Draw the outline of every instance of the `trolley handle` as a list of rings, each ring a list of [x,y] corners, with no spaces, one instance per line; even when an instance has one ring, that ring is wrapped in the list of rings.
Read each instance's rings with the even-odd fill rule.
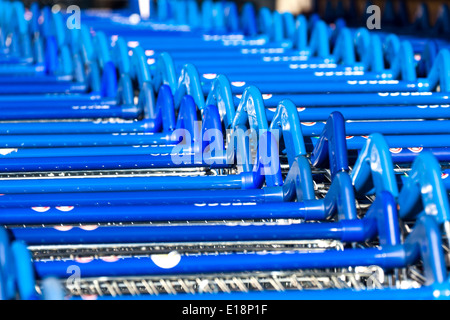
[[[404,179],[404,185],[400,193],[398,200],[400,208],[400,217],[405,220],[414,219],[424,212],[426,215],[433,216],[439,224],[448,223],[450,220],[450,208],[446,189],[441,177],[442,173],[439,163],[431,153],[426,152],[418,156],[414,162],[408,179]]]
[[[232,127],[232,123],[235,118],[236,113],[234,105],[232,93],[230,83],[226,76],[220,74],[215,80],[212,85],[211,90],[206,100],[206,105],[214,105],[218,107],[222,120],[226,128],[228,129]]]
[[[175,93],[177,89],[177,85],[176,74],[173,60],[169,53],[163,52],[158,58],[156,64],[156,69],[153,75],[153,84],[155,89],[159,88],[163,84],[169,86],[173,93]]]
[[[338,172],[348,172],[349,170],[347,152],[347,146],[345,128],[345,120],[341,113],[337,112],[333,112],[330,116],[314,149],[311,160],[314,167],[323,167],[328,160],[332,178],[334,178]]]
[[[282,100],[279,104],[271,123],[270,127],[270,131],[274,133],[275,129],[284,140],[287,152],[289,164],[292,165],[299,156],[306,156],[307,154],[300,122],[297,108],[291,100]]]
[[[365,146],[361,151],[357,161],[353,168],[352,175],[353,185],[358,193],[367,195],[374,194],[379,195],[381,192],[386,191],[390,192],[394,197],[398,197],[399,193],[392,160],[391,154],[388,146],[384,138],[381,134],[374,134],[369,137]]]
[[[180,106],[182,98],[186,95],[189,95],[193,97],[196,104],[199,109],[202,110],[205,108],[205,100],[202,89],[199,75],[198,71],[194,65],[190,64],[186,64],[183,68],[180,76],[178,82],[178,86],[174,96],[175,105],[175,109],[178,110]]]

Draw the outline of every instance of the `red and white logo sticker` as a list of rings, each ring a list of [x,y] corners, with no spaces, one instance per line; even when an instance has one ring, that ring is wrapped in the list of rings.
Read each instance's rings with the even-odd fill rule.
[[[398,154],[402,152],[404,150],[401,148],[392,148],[390,149],[389,149],[391,153]]]
[[[316,122],[302,122],[301,124],[305,126],[311,127],[316,125],[318,123]]]
[[[349,140],[353,139],[355,137],[353,136],[347,136],[346,139]]]
[[[73,229],[73,227],[71,226],[56,226],[58,227],[54,227],[54,229],[62,232],[67,232]]]
[[[419,153],[423,151],[424,149],[423,147],[420,147],[416,148],[409,148],[407,149],[414,153]]]
[[[116,262],[120,260],[119,257],[113,256],[109,257],[102,257],[101,260],[105,262],[112,263]]]
[[[235,87],[240,87],[238,88],[243,87],[246,85],[246,82],[234,82],[230,83]]]
[[[55,208],[58,209],[56,210],[63,212],[69,212],[71,211],[76,207],[72,206],[60,206]]]
[[[263,94],[262,96],[264,100],[268,100],[272,98],[274,96],[271,94]]]
[[[203,74],[203,76],[205,79],[212,80],[216,78],[217,78],[217,74],[212,74],[212,73],[210,74]]]
[[[52,207],[32,207],[32,210],[40,213],[48,212],[51,208]]]
[[[85,231],[93,231],[98,229],[100,227],[96,225],[91,225],[93,226],[82,226],[79,228]]]
[[[92,257],[79,257],[75,259],[75,261],[82,264],[86,264],[91,262],[95,259]]]
[[[4,156],[14,153],[16,153],[20,150],[18,149],[0,149],[0,155],[4,155]]]
[[[154,264],[159,267],[163,269],[170,269],[174,268],[180,263],[181,259],[181,255],[177,252],[172,252],[166,255],[151,255],[151,259]]]
[[[449,175],[448,173],[442,173],[442,179],[446,179],[450,176]]]

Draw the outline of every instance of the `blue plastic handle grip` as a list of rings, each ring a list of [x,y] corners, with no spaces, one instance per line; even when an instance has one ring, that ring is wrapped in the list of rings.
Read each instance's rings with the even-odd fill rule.
[[[441,178],[442,172],[439,164],[434,156],[429,153],[423,153],[415,160],[408,178],[404,180],[404,185],[400,193],[398,200],[400,208],[400,215],[402,219],[415,219],[423,210],[425,214],[433,217],[441,224],[449,221],[450,215],[450,209],[447,192]]]
[[[442,49],[439,53],[433,66],[428,75],[427,82],[431,90],[435,89],[439,84],[441,92],[450,92],[450,76],[448,71],[450,67],[450,51],[446,49]]]
[[[206,100],[206,105],[215,105],[218,107],[222,120],[225,125],[227,129],[232,127],[232,122],[235,118],[235,110],[231,88],[230,84],[227,78],[223,75],[219,75],[214,81],[210,92]]]
[[[28,250],[28,246],[24,242],[14,241],[11,246],[12,255],[14,258],[15,273],[17,276],[17,290],[19,295],[22,300],[38,300],[38,295],[35,288],[36,281],[33,267],[31,263],[32,259],[30,251]]]
[[[378,195],[383,191],[388,191],[397,198],[398,196],[398,189],[394,171],[391,153],[387,144],[382,135],[378,134],[374,134],[369,137],[365,146],[361,151],[358,159],[353,168],[352,175],[353,183],[357,192],[368,195],[375,193]]]
[[[197,70],[195,66],[191,64],[186,64],[183,68],[180,76],[178,82],[178,86],[177,90],[174,95],[175,103],[175,108],[178,109],[180,105],[182,99],[185,95],[189,95],[193,97],[196,103],[197,107],[201,110],[203,110],[205,106],[205,98],[203,92],[201,88],[199,75]]]
[[[144,51],[142,47],[138,46],[138,47],[134,48],[132,57],[131,58],[131,65],[132,67],[131,74],[138,79],[139,82],[142,86],[142,83],[151,81],[152,78],[150,72],[145,55]]]
[[[236,115],[233,120],[232,127],[235,128],[241,125],[245,125],[248,123],[250,128],[258,132],[259,130],[266,131],[269,129],[268,123],[265,112],[264,100],[263,99],[260,91],[255,87],[251,86],[246,89],[238,106],[236,110]]]
[[[16,275],[15,268],[11,246],[8,233],[4,228],[0,228],[0,276],[2,277],[0,281],[1,285],[1,289],[0,294],[3,298],[3,300],[12,300],[15,296],[15,289]]]
[[[292,162],[290,162],[290,169],[284,183],[283,188],[283,197],[284,201],[293,201],[296,197],[298,202],[315,199],[315,192],[313,179],[309,161],[305,156],[300,155]]]
[[[324,200],[324,210],[327,215],[327,219],[331,218],[333,213],[337,211],[340,220],[352,220],[357,219],[357,215],[355,203],[355,197],[350,177],[347,172],[338,172],[335,176],[333,180],[330,188]]]
[[[119,37],[115,43],[111,53],[112,55],[112,60],[117,67],[119,71],[120,74],[130,74],[131,72],[131,62],[129,58],[129,50],[126,43],[125,42],[124,38],[120,37]]]
[[[338,172],[348,172],[349,168],[348,166],[346,134],[345,129],[345,121],[341,113],[335,112],[331,114],[331,115],[318,141],[312,154],[312,158],[311,160],[314,167],[322,167],[326,161],[329,160],[331,174],[333,179]]]
[[[171,56],[168,53],[162,52],[156,62],[156,69],[153,75],[153,82],[155,89],[159,88],[163,84],[168,85],[172,91],[172,92],[176,92],[177,88],[177,84],[175,76],[175,69],[173,61]]]
[[[283,100],[279,105],[270,125],[270,131],[278,130],[280,138],[283,137],[287,151],[289,163],[292,164],[298,156],[304,156],[307,154],[301,127],[298,115],[297,107],[289,100]]]

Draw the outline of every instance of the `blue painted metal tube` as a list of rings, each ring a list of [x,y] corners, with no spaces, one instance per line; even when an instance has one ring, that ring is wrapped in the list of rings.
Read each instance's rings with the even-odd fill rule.
[[[326,107],[359,106],[402,106],[415,105],[424,106],[445,106],[446,110],[450,110],[447,106],[450,104],[450,94],[446,93],[433,92],[409,93],[370,93],[348,94],[332,94],[322,95],[318,94],[288,95],[267,95],[271,92],[263,92],[266,94],[265,103],[266,107],[276,107],[281,100],[290,99],[296,105],[300,107]],[[239,98],[236,96],[235,105],[239,105]],[[389,118],[389,112],[383,116]]]
[[[80,206],[93,207],[95,212],[97,207],[126,206],[143,206],[166,205],[183,205],[197,203],[208,203],[212,204],[217,203],[254,203],[277,202],[283,201],[283,196],[279,194],[273,194],[264,189],[240,190],[222,190],[218,189],[213,192],[209,190],[189,190],[177,191],[123,192],[86,193],[80,194],[81,193],[29,194],[25,194],[5,195],[0,197],[0,208],[9,208],[14,207],[18,208],[45,207],[65,207]],[[133,209],[125,207],[120,212],[126,212]]]
[[[203,167],[212,167],[210,165],[200,162],[193,156],[189,159],[185,158],[184,162],[176,165],[170,155],[160,155],[156,156],[146,155],[119,155],[113,156],[109,156],[73,157],[34,158],[23,158],[18,163],[17,159],[4,159],[0,160],[0,170],[4,172],[28,172],[51,171],[69,171],[92,170],[110,170],[133,169],[171,168],[184,167],[182,168]],[[213,166],[217,168],[227,168],[227,165],[218,163]]]
[[[44,76],[22,76],[4,77],[0,77],[0,84],[4,85],[8,85],[12,84],[16,85],[25,84],[47,84],[45,85],[65,83],[68,84],[73,83],[74,79],[72,75],[61,76],[51,75],[46,75]]]
[[[2,83],[0,87],[0,95],[17,95],[40,94],[61,94],[72,93],[70,94],[84,93],[88,91],[88,85],[81,83],[76,83],[56,82],[54,83],[46,84],[40,83],[27,85],[19,84],[6,84]]]
[[[216,30],[206,30],[202,28],[197,28],[185,25],[179,25],[169,21],[153,21],[159,24],[169,23],[171,30],[158,30],[158,25],[146,24],[140,24],[132,26],[115,21],[112,25],[109,20],[87,20],[91,23],[90,26],[103,31],[109,35],[115,35],[141,42],[154,43],[156,47],[165,45],[154,41],[164,37],[172,45],[177,45],[176,39],[180,39],[184,42],[190,42],[197,39],[199,43],[214,44],[221,46],[224,41],[233,40],[242,41],[242,45],[250,45],[256,41],[259,41],[253,45],[267,44],[274,44],[274,42],[269,42],[267,35],[244,36],[241,30],[232,33],[220,32]]]
[[[0,54],[0,65],[4,65],[7,67],[12,64],[27,65],[28,65],[31,63],[31,59],[22,57],[7,53],[2,53],[4,54]]]
[[[248,176],[244,174],[237,175],[215,176],[179,177],[169,176],[159,177],[155,176],[149,177],[136,177],[128,178],[124,177],[116,178],[88,178],[88,177],[77,179],[41,179],[11,180],[3,181],[0,189],[0,193],[5,194],[49,193],[75,193],[98,192],[129,191],[153,191],[176,190],[236,189],[243,189],[250,188],[251,184],[247,182]]]
[[[227,66],[203,66],[199,64],[196,66],[200,74],[206,74],[213,73],[224,74],[228,76],[239,75],[247,73],[264,76],[264,75],[269,76],[273,73],[285,73],[300,74],[306,76],[315,76],[317,72],[323,71],[324,72],[342,72],[349,71],[349,67],[340,65],[330,64],[318,69],[301,69],[300,64],[296,66],[295,64],[283,65],[269,64],[262,66],[260,61],[258,69],[256,66],[235,66],[231,65]],[[176,66],[176,69],[179,73],[184,65],[181,64]],[[360,72],[361,67],[357,66],[352,70],[359,70]]]
[[[90,147],[74,148],[47,148],[25,149],[3,149],[3,155],[0,155],[0,159],[24,159],[56,157],[62,157],[66,158],[75,157],[91,157],[108,156],[145,155],[155,157],[157,157],[162,154],[176,154],[180,156],[187,153],[191,150],[186,148],[179,152],[175,152],[175,145],[145,145],[108,147],[102,147],[94,145]]]
[[[218,52],[221,54],[229,53],[233,56],[237,57],[242,54],[242,50],[252,50],[256,49],[263,50],[278,49],[282,48],[290,50],[292,46],[289,42],[278,43],[270,42],[260,39],[255,40],[238,40],[234,42],[232,40],[228,41],[228,45],[224,44],[226,40],[221,42],[207,41],[193,43],[193,41],[185,41],[187,45],[170,43],[165,41],[159,41],[164,43],[163,44],[159,44],[154,41],[153,42],[132,40],[134,45],[138,44],[146,50],[152,50],[156,52],[174,52],[182,50],[186,53],[201,52],[208,52],[212,54]],[[291,51],[283,53],[287,55],[292,52],[292,56],[299,55],[299,52]]]
[[[381,81],[355,81],[355,84],[350,84],[351,81],[345,82],[326,82],[325,78],[319,85],[316,83],[303,82],[299,83],[288,82],[270,83],[249,83],[256,86],[263,92],[270,92],[273,94],[278,94],[287,93],[294,94],[305,93],[309,94],[320,93],[354,93],[377,92],[418,92],[420,88],[417,85],[417,83],[403,81],[399,82],[395,81],[395,84],[388,84],[385,80]],[[233,94],[243,94],[247,86],[241,86],[237,87],[232,85],[231,88]],[[206,85],[202,87],[204,94],[208,94],[211,90],[210,86]]]
[[[440,299],[448,299],[448,296],[443,295],[438,297],[435,296],[436,288],[432,287],[424,287],[417,289],[406,289],[354,290],[345,289],[339,290],[308,290],[296,291],[296,290],[280,292],[272,291],[238,293],[218,293],[210,294],[206,293],[198,294],[154,295],[121,296],[119,300],[144,301],[157,301],[161,300],[168,301],[228,301],[232,300],[247,301],[275,301],[279,300],[284,301],[288,300],[299,301],[319,301],[317,300],[330,301],[336,300],[343,301],[379,301],[394,300],[402,301],[406,300],[411,301],[431,300]],[[117,297],[105,296],[96,296],[95,300],[102,301],[117,300]],[[70,300],[83,300],[83,297],[71,297]],[[90,296],[89,299],[94,298]]]
[[[5,225],[78,224],[134,222],[133,223],[154,221],[205,221],[255,219],[298,219],[324,216],[323,207],[312,204],[298,203],[268,203],[260,204],[250,203],[244,204],[240,201],[239,205],[228,204],[216,205],[178,205],[164,206],[94,207],[72,207],[40,208],[36,207],[30,208],[9,208],[0,214],[0,224]],[[185,191],[179,191],[180,195]]]
[[[386,141],[389,147],[394,148],[402,148],[431,147],[442,148],[449,147],[450,135],[441,134],[443,135],[413,135],[385,136]],[[347,148],[350,150],[360,150],[367,144],[367,139],[363,137],[348,137],[347,142]],[[313,137],[312,141],[314,145],[319,140]]]
[[[18,135],[41,134],[70,134],[117,133],[143,133],[154,132],[154,121],[150,120],[144,120],[140,121],[132,120],[103,120],[86,122],[82,121],[74,122],[48,122],[44,123],[40,122],[14,123],[4,123],[0,125],[0,135]]]
[[[396,148],[408,148],[423,147],[430,148],[428,147],[444,148],[449,146],[450,135],[419,135],[397,136],[385,136],[387,142],[389,146]],[[365,144],[367,140],[362,137],[356,137],[353,139],[347,140],[347,143],[350,149],[361,149]]]
[[[259,48],[257,47],[249,49],[247,48],[241,49],[238,47],[234,50],[220,51],[214,53],[214,57],[220,60],[230,59],[241,59],[245,60],[262,59],[265,57],[280,57],[282,61],[284,56],[286,61],[306,61],[311,57],[307,55],[295,50],[280,47],[266,48]],[[169,51],[165,50],[165,52],[169,52],[173,59],[177,61],[192,61],[192,62],[204,60],[204,59],[211,60],[211,52],[207,51],[201,51],[197,52],[187,51],[173,50]],[[156,57],[164,51],[147,50],[145,54],[149,57]]]
[[[94,260],[88,263],[82,263],[73,261],[33,262],[38,278],[57,277],[62,278],[67,276],[67,267],[72,266],[80,267],[82,277],[116,276],[163,275],[172,275],[206,273],[261,271],[308,269],[338,268],[376,265],[385,268],[400,268],[406,265],[406,254],[402,247],[391,247],[393,248],[338,251],[328,251],[321,253],[292,253],[270,254],[263,255],[259,254],[237,254],[210,256],[183,256],[173,268],[167,269],[158,266],[157,257],[136,259],[136,258],[123,259],[110,263],[100,260]]]
[[[20,135],[14,136],[10,135],[1,137],[4,142],[0,143],[0,147],[9,148],[25,148],[48,147],[73,147],[96,146],[128,146],[165,145],[178,141],[173,139],[171,133],[118,133],[116,134],[81,134],[35,135]],[[85,154],[89,154],[89,150],[81,149],[78,155],[82,157],[84,150]],[[76,148],[73,155],[77,155]],[[42,154],[47,154],[43,149]],[[162,152],[168,152],[165,148]],[[156,154],[159,150],[153,150]],[[12,156],[17,156],[13,152]]]
[[[90,20],[92,16],[86,17],[89,21],[91,26],[95,26],[109,34],[119,35],[127,38],[135,35],[136,38],[144,39],[156,40],[161,37],[165,38],[178,37],[185,40],[195,39],[204,35],[219,37],[221,38],[210,42],[217,42],[221,40],[235,36],[242,36],[242,31],[237,30],[231,33],[227,32],[224,27],[217,29],[215,28],[206,30],[205,28],[201,27],[192,26],[175,22],[172,18],[161,20],[157,19],[153,19],[149,21],[141,22],[139,24],[131,25],[127,22],[123,23],[124,20],[111,22],[109,19],[97,20]],[[170,29],[158,30],[158,26],[164,25],[169,26]],[[248,39],[259,39],[264,36],[254,35],[256,36],[249,36]],[[123,16],[119,18],[127,20],[129,18]],[[118,18],[116,14],[116,20]]]
[[[396,149],[391,151],[393,161],[398,164],[402,164],[404,163],[409,164],[413,163],[416,158],[423,152],[430,152],[436,157],[438,161],[442,162],[446,162],[450,161],[450,148],[418,148],[412,149],[400,148],[400,150]]]
[[[405,114],[410,119],[431,119],[448,118],[450,110],[447,104],[442,104],[442,102],[447,103],[446,96],[427,99],[427,97],[413,97],[418,98],[414,106],[398,99],[391,99],[378,101],[378,104],[373,104],[369,97],[365,102],[360,101],[356,103],[352,102],[344,101],[339,105],[335,102],[320,102],[317,96],[315,101],[311,101],[309,97],[315,95],[305,95],[301,96],[290,96],[295,99],[298,106],[308,106],[300,115],[302,121],[325,121],[333,111],[340,111],[347,120],[373,120],[398,119],[405,119]],[[135,119],[140,112],[135,106],[119,108],[114,108],[106,105],[83,101],[70,103],[62,101],[58,101],[48,102],[47,106],[42,102],[30,102],[30,104],[40,109],[27,109],[28,103],[11,103],[16,108],[21,108],[21,112],[19,115],[10,105],[0,112],[0,120],[39,119],[95,118],[101,118],[118,117],[128,119]],[[282,97],[266,95],[265,103],[268,108],[275,108]],[[274,110],[267,109],[267,115],[269,120],[273,118]],[[364,109],[364,113],[361,113],[360,108],[354,108],[359,105],[367,105]],[[333,108],[311,108],[317,106],[329,106],[336,106]],[[391,106],[380,112],[379,107]],[[72,105],[66,109],[60,108],[67,105]],[[340,107],[347,104],[354,107]],[[58,113],[55,113],[55,109],[58,105]],[[78,102],[78,107],[71,107]],[[235,102],[239,104],[238,97]],[[340,101],[340,96],[335,98]]]
[[[233,81],[246,81],[258,86],[262,83],[270,83],[276,87],[276,81],[286,82],[293,81],[304,83],[308,83],[310,79],[313,81],[322,81],[333,82],[345,80],[359,80],[363,81],[386,80],[392,79],[392,74],[389,70],[377,73],[371,72],[364,72],[365,67],[359,63],[351,66],[336,64],[320,58],[299,55],[291,56],[278,56],[279,60],[270,56],[262,58],[237,53],[235,58],[225,57],[222,61],[210,60],[206,58],[198,57],[186,59],[177,58],[175,50],[172,54],[179,72],[186,63],[191,63],[195,65],[201,73],[205,74],[214,73],[221,73],[225,74]],[[259,88],[264,91],[275,93],[273,88],[269,87]],[[292,79],[282,78],[283,75],[290,76]],[[377,91],[383,91],[382,87]],[[297,91],[289,91],[293,93]],[[308,92],[305,87],[305,92]]]
[[[54,139],[55,136],[49,137],[44,135],[40,136],[36,139],[28,141],[19,136],[15,136],[10,143],[8,140],[8,136],[4,138],[5,142],[0,147],[13,149],[6,149],[0,157],[0,166],[8,166],[13,160],[18,163],[27,163],[32,160],[36,161],[36,164],[45,163],[45,158],[58,158],[65,163],[70,163],[74,157],[78,161],[86,157],[86,161],[91,157],[122,156],[148,156],[155,159],[155,163],[160,160],[157,158],[163,157],[164,161],[172,160],[171,155],[183,154],[187,154],[195,150],[190,148],[177,151],[176,146],[176,141],[172,140],[170,134],[160,133],[155,134],[146,134],[149,136],[131,136],[127,135],[111,136],[109,140],[106,137],[102,140],[98,135],[86,136],[90,138],[77,140],[77,135],[71,139]],[[445,148],[449,145],[450,135],[440,134],[442,135],[400,135],[396,136],[386,135],[385,138],[388,144],[392,148]],[[361,150],[366,144],[367,140],[364,136],[347,137],[347,146],[348,150]],[[318,137],[314,137],[310,140],[312,145],[313,149],[318,141]],[[26,149],[35,147],[65,147],[67,148],[48,148]],[[92,146],[82,148],[66,147],[67,146]],[[443,149],[439,151],[442,155],[448,151]],[[173,143],[171,146],[163,143]],[[14,149],[19,147],[21,144],[23,147],[19,149]]]
[[[258,67],[264,69],[267,67],[276,69],[279,68],[289,68],[290,65],[294,63],[317,64],[333,64],[333,67],[337,67],[332,61],[332,59],[327,59],[315,57],[310,57],[306,55],[302,55],[297,52],[287,53],[281,56],[278,55],[269,60],[270,56],[259,56],[244,54],[241,52],[246,50],[242,48],[240,53],[237,53],[236,56],[230,56],[214,59],[210,59],[213,57],[206,58],[201,56],[197,57],[174,57],[175,66],[181,67],[187,63],[191,63],[200,69],[217,67],[219,70],[225,67],[236,67],[241,66],[245,68],[248,67]],[[175,53],[179,51],[169,51],[170,55],[173,52]],[[345,67],[340,64],[339,68]],[[355,64],[362,67],[360,63]],[[354,65],[350,67],[356,67]]]
[[[75,107],[57,108],[53,107],[47,108],[42,108],[38,106],[36,108],[28,109],[17,106],[8,110],[0,110],[0,121],[26,120],[38,120],[42,119],[51,120],[76,119],[94,119],[105,118],[137,119],[142,114],[142,110],[141,110],[135,106],[120,106],[98,105],[92,104],[89,106],[83,105],[80,107]],[[16,111],[20,109],[20,112]],[[11,106],[15,104],[12,103]]]
[[[436,107],[431,108],[430,105],[425,106],[413,105],[396,106],[394,105],[379,105],[371,106],[369,100],[365,102],[370,105],[358,107],[357,106],[347,107],[344,104],[331,107],[319,107],[309,106],[305,108],[299,108],[299,114],[300,120],[305,122],[312,121],[326,121],[329,117],[330,114],[336,111],[340,112],[346,120],[384,120],[388,119],[393,120],[416,119],[445,119],[449,117],[450,113],[450,109],[445,105],[435,105]],[[276,106],[273,106],[274,100],[267,103],[266,99],[266,113],[268,121],[272,121],[275,114]],[[300,106],[304,106],[298,98],[297,105]]]
[[[450,132],[450,121],[446,120],[441,121],[435,120],[430,120],[426,121],[376,121],[346,122],[346,134],[350,136],[369,135],[376,132],[386,135],[391,135],[414,134],[418,135],[437,134],[445,134]],[[325,126],[324,122],[319,122],[315,123],[302,124],[302,130],[303,136],[320,136]],[[404,115],[406,119],[408,116]]]
[[[319,71],[309,74],[304,73],[304,74],[293,71],[288,71],[280,73],[270,73],[270,75],[264,76],[257,74],[234,75],[232,74],[227,76],[231,83],[240,83],[245,82],[246,84],[256,84],[257,87],[262,84],[274,84],[279,82],[290,83],[297,83],[301,86],[304,82],[315,83],[318,85],[322,82],[330,83],[331,82],[339,82],[356,80],[361,81],[365,80],[369,81],[387,79],[389,80],[393,78],[392,73],[386,72],[380,73],[376,73],[357,71],[340,72],[330,71]],[[215,74],[202,74],[202,82],[207,86],[212,86]]]
[[[40,134],[78,134],[83,133],[87,134],[92,133],[122,133],[153,132],[152,128],[154,124],[152,120],[146,120],[138,121],[134,120],[124,121],[114,121],[104,120],[106,121],[84,122],[48,122],[44,124],[42,122],[30,123],[3,123],[0,127],[0,135],[17,135]],[[449,121],[436,121],[430,120],[428,121],[379,121],[375,122],[371,121],[351,122],[346,123],[346,133],[349,135],[369,135],[374,132],[391,135],[416,133],[414,134],[435,134],[448,133]],[[326,125],[322,122],[303,124],[302,131],[304,136],[319,136]]]
[[[392,148],[390,149],[392,160],[396,164],[410,164],[414,162],[418,156],[424,152],[432,153],[435,158],[440,162],[446,162],[450,161],[450,147],[440,148],[430,148],[414,147],[412,148]],[[351,160],[356,161],[356,156]]]
[[[323,223],[288,225],[233,226],[219,225],[212,225],[204,226],[198,225],[162,227],[112,227],[98,228],[94,230],[75,228],[64,232],[54,228],[16,228],[10,229],[14,239],[23,241],[30,245],[86,244],[125,243],[145,243],[217,241],[261,241],[270,240],[274,241],[327,239],[354,242],[362,242],[366,240],[363,221],[344,221],[336,223]]]
[[[98,94],[75,94],[71,95],[35,95],[13,96],[0,96],[0,109],[4,109],[19,108],[33,108],[38,107],[41,109],[60,108],[64,107],[69,108],[76,106],[97,106],[108,105],[110,106],[117,105],[116,101],[112,99],[104,99]]]
[[[44,74],[45,70],[45,66],[43,65],[14,65],[4,64],[0,66],[0,77],[9,77],[18,75],[25,76],[34,76],[37,74]]]
[[[163,52],[176,53],[174,57],[181,62],[189,60],[194,62],[202,60],[198,59],[204,57],[208,60],[211,60],[211,55],[207,56],[207,53],[214,55],[217,51],[219,58],[227,57],[233,59],[246,55],[258,58],[262,56],[273,55],[281,55],[289,57],[308,57],[308,54],[292,49],[292,43],[288,42],[282,42],[278,43],[270,42],[260,39],[253,40],[249,39],[240,40],[206,41],[196,41],[197,39],[182,41],[187,44],[170,42],[168,38],[164,38],[164,41],[158,40],[152,42],[146,41],[137,41],[140,39],[128,38],[124,37],[125,39],[130,40],[133,46],[139,45],[147,51],[149,57],[152,57],[156,54]],[[197,57],[192,56],[196,52],[200,52],[201,56]],[[310,57],[319,61],[324,61],[320,58]],[[162,44],[157,44],[156,41],[162,42]]]
[[[316,76],[320,72],[358,72],[358,75],[363,75],[366,70],[368,79],[382,79],[381,74],[378,78],[374,72],[367,72],[366,68],[360,63],[352,65],[335,64],[332,59],[326,59],[315,57],[311,57],[297,53],[290,55],[286,53],[281,56],[279,54],[275,55],[266,54],[268,55],[243,54],[242,52],[249,49],[244,49],[233,54],[227,52],[221,60],[210,60],[206,57],[201,56],[185,58],[176,56],[177,51],[169,51],[175,61],[175,66],[179,69],[187,63],[191,63],[195,65],[200,72],[215,70],[218,72],[228,74],[227,69],[231,76],[236,76],[251,77],[252,73],[248,73],[245,71],[251,68],[258,73],[273,74],[288,73],[293,75]],[[154,57],[148,61],[152,66]],[[216,54],[214,53],[209,53],[209,58]],[[241,68],[241,73],[237,70]]]
[[[234,70],[238,68],[242,68],[242,70],[239,74],[243,75],[247,73],[246,70],[253,69],[260,69],[259,73],[263,72],[268,75],[273,72],[277,73],[284,71],[296,71],[299,73],[310,74],[314,74],[319,71],[328,69],[332,70],[343,71],[353,70],[364,71],[365,69],[362,63],[356,63],[353,65],[344,65],[334,63],[332,59],[327,59],[315,57],[301,56],[303,55],[296,55],[279,57],[282,59],[268,59],[271,57],[255,57],[251,59],[242,59],[238,56],[219,60],[203,59],[199,58],[191,59],[178,59],[174,58],[175,67],[180,69],[187,63],[192,63],[201,71],[206,69],[211,70],[215,68],[222,73],[222,71],[227,69]],[[246,56],[241,54],[241,56],[248,57]]]
[[[392,159],[395,163],[412,163],[420,153],[427,151],[433,153],[439,161],[450,161],[450,148],[448,148],[449,135],[425,135],[421,136],[417,135],[409,135],[387,136],[384,137],[388,145],[391,149]],[[359,136],[360,137],[347,137],[347,150],[361,150],[367,144],[367,138]],[[312,146],[308,145],[312,149],[317,144],[318,138],[313,137],[311,141]]]
[[[122,36],[126,39],[132,39],[134,45],[139,45],[143,48],[158,51],[174,51],[178,50],[193,51],[225,52],[247,49],[260,48],[290,48],[292,44],[289,42],[279,42],[281,43],[270,42],[263,38],[257,39],[248,39],[233,41],[234,40],[214,41],[195,41],[194,45],[192,39],[185,39],[184,41],[173,36],[173,41],[167,41],[171,39],[162,37],[166,41],[161,41],[161,37],[159,38],[159,42],[146,38],[141,40],[135,37],[136,36],[130,37]],[[226,41],[227,45],[224,45]]]
[[[105,26],[104,24],[98,24],[93,21],[92,23],[97,26],[98,29],[102,29],[107,33],[112,33],[129,39],[133,39],[143,44],[151,43],[162,36],[168,39],[172,45],[174,38],[179,38],[186,42],[191,41],[215,43],[220,46],[222,43],[223,39],[231,39],[230,35],[210,35],[202,39],[204,32],[200,31],[196,32],[196,30],[191,28],[189,32],[156,32],[154,30],[144,27],[138,29],[134,28],[134,30],[126,28],[130,26],[121,26],[121,28],[116,25]],[[398,36],[402,40],[411,42],[416,50],[417,51],[421,52],[429,39],[430,38],[411,36],[402,34]],[[393,33],[385,32],[381,32],[375,30],[375,31],[382,41],[389,35]],[[438,43],[439,47],[443,47],[448,46],[448,41],[440,39],[435,39]],[[235,34],[231,36],[235,38],[241,37],[244,39],[249,39],[241,34]],[[360,30],[350,28],[355,35]],[[205,39],[211,39],[208,41]],[[156,45],[160,45],[158,42]]]

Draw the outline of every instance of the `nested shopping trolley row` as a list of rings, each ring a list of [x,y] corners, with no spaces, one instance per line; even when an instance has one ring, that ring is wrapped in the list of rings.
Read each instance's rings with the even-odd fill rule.
[[[326,11],[323,21],[318,14],[295,16],[228,2],[150,1],[150,18],[129,9],[109,12],[83,11],[81,29],[67,29],[64,14],[35,4],[28,8],[15,1],[0,1],[0,226],[0,299],[7,299],[382,299],[445,299],[449,297],[448,261],[450,232],[450,142],[450,71],[449,10],[444,4],[434,27],[427,29],[426,9],[414,24],[405,23],[376,32],[359,26],[357,16],[333,19],[333,11]],[[403,13],[388,6],[387,17],[401,17]]]

